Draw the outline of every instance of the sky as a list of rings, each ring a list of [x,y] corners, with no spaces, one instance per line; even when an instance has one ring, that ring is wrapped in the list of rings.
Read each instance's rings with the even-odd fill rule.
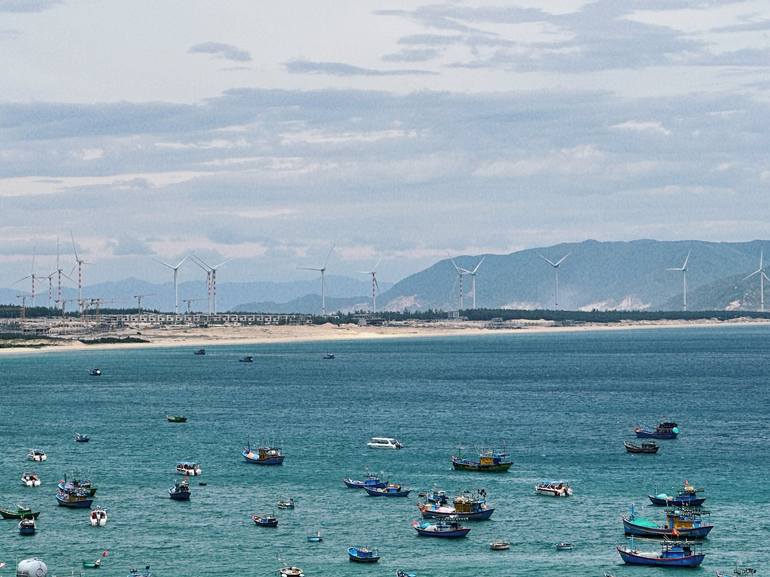
[[[8,286],[32,270],[43,276],[55,270],[58,238],[65,272],[73,266],[72,239],[86,262],[86,284],[134,276],[153,281],[168,280],[169,272],[152,259],[175,261],[194,253],[213,265],[231,258],[218,274],[219,282],[313,278],[299,267],[321,267],[332,245],[329,273],[355,276],[379,263],[379,278],[393,282],[448,256],[507,252],[562,242],[635,239],[736,241],[770,237],[770,154],[770,3],[763,1],[610,0],[390,2],[360,0],[202,1],[0,0],[0,227],[0,286]],[[186,264],[180,279],[200,278],[203,271]]]

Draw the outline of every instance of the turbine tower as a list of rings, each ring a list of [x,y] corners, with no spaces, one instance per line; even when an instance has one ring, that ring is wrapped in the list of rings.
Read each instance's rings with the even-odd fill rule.
[[[688,251],[687,255],[682,266],[681,267],[667,268],[666,271],[679,271],[683,273],[683,311],[687,311],[687,267],[691,251]]]
[[[209,265],[199,257],[193,255],[193,259],[201,268],[207,272],[207,283],[209,303],[209,314],[217,314],[216,295],[216,273],[219,268],[231,260],[232,259],[227,259],[219,264],[214,266]]]
[[[559,268],[562,263],[566,260],[571,253],[567,253],[567,254],[557,261],[553,262],[541,254],[539,256],[546,262],[553,267],[555,274],[555,299],[554,301],[555,305],[555,309],[558,309],[559,303]]]
[[[321,268],[303,267],[298,267],[299,270],[309,270],[313,271],[320,272],[321,290],[321,315],[326,317],[325,296],[325,273],[327,269],[328,261],[331,255],[334,250],[335,246],[333,245],[330,249],[324,262],[323,266]]]
[[[770,280],[764,270],[765,266],[763,264],[763,251],[761,251],[760,256],[759,268],[755,271],[747,276],[743,279],[744,281],[756,275],[759,275],[760,283],[760,311],[763,312],[765,311],[764,304],[764,280]]]
[[[36,293],[36,282],[38,278],[35,272],[36,248],[33,248],[31,274],[28,275],[14,282],[14,284],[21,282],[28,279],[31,279],[31,291],[30,295],[31,299],[31,305],[34,309],[35,305]],[[26,302],[26,295],[24,299],[25,304]]]
[[[359,274],[364,274],[371,275],[372,279],[372,313],[376,313],[376,298],[379,287],[376,276],[378,267],[381,261],[381,258],[371,271],[359,271]]]
[[[184,256],[175,266],[165,262],[158,260],[160,259],[152,258],[157,262],[168,268],[173,271],[173,284],[174,288],[175,300],[174,314],[177,315],[179,314],[178,307],[179,300],[178,296],[178,273],[179,269],[183,263],[187,260],[187,256]]]
[[[71,230],[71,238],[74,256],[75,256],[76,265],[73,269],[77,268],[78,302],[79,310],[79,314],[83,315],[83,311],[82,286],[82,268],[84,264],[91,264],[80,258],[77,252],[73,234]]]
[[[464,273],[470,275],[472,280],[472,290],[473,296],[472,307],[475,311],[476,307],[476,275],[479,268],[484,261],[485,257],[484,255],[476,266],[472,271],[462,268],[461,269]]]
[[[453,258],[451,261],[456,271],[458,276],[457,280],[459,284],[459,305],[458,312],[463,309],[464,305],[464,275],[469,273],[466,269],[459,267]]]

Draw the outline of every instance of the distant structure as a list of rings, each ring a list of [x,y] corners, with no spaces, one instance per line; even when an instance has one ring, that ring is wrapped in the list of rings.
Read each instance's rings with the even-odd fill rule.
[[[209,265],[200,258],[194,255],[191,257],[197,264],[207,272],[207,281],[209,305],[208,308],[209,314],[217,314],[216,295],[216,274],[218,269],[231,260],[232,259],[228,259],[215,266]]]
[[[31,306],[34,307],[36,298],[36,282],[38,278],[35,271],[35,265],[36,249],[33,247],[31,274],[17,280],[14,284],[16,284],[28,279],[31,279],[31,291],[30,295],[31,299]]]
[[[562,263],[566,260],[571,253],[567,253],[567,254],[557,261],[553,262],[541,254],[538,255],[546,262],[553,267],[555,274],[555,286],[554,299],[555,309],[558,309],[559,303],[559,268]]]
[[[476,277],[479,268],[485,259],[484,255],[479,262],[473,270],[469,270],[462,268],[461,269],[464,273],[470,275],[472,280],[472,295],[473,293],[472,307],[474,310],[477,308]]]
[[[313,271],[320,272],[321,292],[321,315],[326,317],[325,296],[325,274],[327,267],[328,262],[331,255],[334,250],[335,246],[333,245],[330,249],[324,262],[323,266],[319,268],[307,267],[298,267],[299,270],[308,270]]]
[[[760,283],[760,311],[763,312],[765,311],[764,302],[764,280],[770,280],[764,270],[766,268],[763,264],[763,249],[760,254],[759,268],[744,278],[743,280],[747,280],[755,275],[759,275]]]
[[[379,288],[378,283],[376,278],[377,270],[382,259],[379,259],[376,264],[371,271],[359,271],[359,274],[371,275],[372,281],[372,305],[371,312],[376,314],[376,299]]]
[[[687,311],[687,268],[690,255],[692,251],[688,251],[687,255],[682,266],[681,267],[667,268],[666,271],[679,271],[683,273],[683,311]]]
[[[175,266],[167,263],[155,258],[152,259],[173,271],[173,284],[175,297],[175,301],[174,314],[177,315],[179,314],[179,310],[178,279],[178,273],[179,269],[183,263],[187,260],[188,256],[184,256]]]
[[[453,258],[451,261],[456,271],[458,276],[457,281],[459,285],[459,300],[458,311],[463,310],[464,306],[464,275],[469,273],[466,269],[459,267]]]
[[[83,277],[82,272],[82,268],[84,264],[91,264],[80,258],[77,252],[73,234],[71,230],[71,238],[74,256],[75,257],[77,272],[78,301],[79,312],[82,316],[84,307],[84,302],[82,296]]]

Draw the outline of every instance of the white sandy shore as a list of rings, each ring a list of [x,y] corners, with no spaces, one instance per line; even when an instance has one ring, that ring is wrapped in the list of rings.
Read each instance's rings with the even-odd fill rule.
[[[277,326],[220,326],[205,328],[189,327],[141,328],[141,335],[137,335],[136,329],[110,333],[102,336],[116,337],[137,336],[148,341],[144,343],[84,344],[71,337],[50,346],[37,347],[27,346],[0,349],[0,355],[8,355],[91,350],[164,348],[169,347],[186,347],[197,348],[219,345],[239,345],[298,342],[328,342],[348,340],[358,340],[471,336],[514,334],[570,333],[589,331],[619,331],[645,329],[678,328],[711,328],[731,326],[761,326],[770,325],[768,320],[740,319],[729,321],[701,320],[697,321],[643,321],[612,324],[583,324],[575,326],[556,326],[543,322],[527,323],[515,328],[488,328],[487,323],[464,321],[450,321],[434,323],[420,323],[380,327],[364,327],[355,325]]]

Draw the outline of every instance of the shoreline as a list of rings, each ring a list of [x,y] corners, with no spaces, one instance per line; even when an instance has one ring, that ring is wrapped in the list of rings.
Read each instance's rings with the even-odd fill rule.
[[[469,321],[377,327],[352,325],[255,326],[195,328],[186,327],[142,330],[140,334],[127,332],[113,333],[108,336],[119,338],[129,336],[137,336],[148,341],[139,343],[107,343],[85,344],[74,338],[57,343],[42,345],[32,339],[29,345],[0,348],[0,356],[95,350],[125,350],[163,348],[252,345],[298,343],[329,343],[347,341],[456,337],[506,335],[529,335],[563,333],[603,332],[637,330],[766,326],[770,325],[770,320],[758,319],[753,320],[742,319],[726,321],[703,320],[699,321],[640,321],[609,324],[597,323],[568,326],[555,326],[543,323],[529,323],[514,327],[490,328],[484,323]]]

